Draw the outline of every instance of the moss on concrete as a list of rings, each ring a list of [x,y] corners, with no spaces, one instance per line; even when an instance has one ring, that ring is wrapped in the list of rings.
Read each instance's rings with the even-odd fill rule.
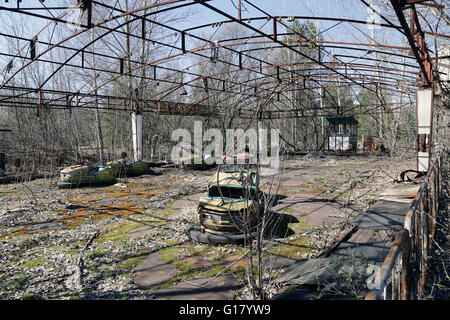
[[[131,257],[133,258],[129,258],[121,262],[120,265],[121,268],[126,270],[131,271],[132,269],[133,268],[141,263],[142,263],[142,258],[138,257]]]
[[[173,200],[172,200],[168,202],[165,208],[166,209],[159,210],[157,211],[157,215],[161,217],[167,217],[171,215],[174,211],[172,208],[173,205],[175,201]]]
[[[70,201],[79,202],[95,202],[101,199],[102,198],[96,197],[87,197],[85,198],[81,198],[73,199]]]
[[[145,226],[160,226],[165,224],[168,222],[158,219],[158,217],[142,215],[134,215],[127,217],[127,219],[119,223],[112,223],[105,226],[105,232],[101,233],[99,237],[93,241],[97,243],[108,241],[112,241],[117,243],[121,241],[130,239],[129,233],[134,230],[140,227]]]
[[[295,259],[299,259],[304,258],[305,254],[307,254],[311,250],[308,245],[310,238],[305,237],[301,237],[296,239],[287,241],[283,243],[278,245],[274,248],[270,250],[270,254],[277,255],[287,258]]]
[[[287,238],[274,241],[274,247],[268,250],[268,254],[279,255],[283,257],[295,259],[300,259],[305,257],[303,256],[312,250],[308,245],[310,238],[302,235],[310,230],[313,227],[307,223],[303,220],[299,219],[299,221],[295,223],[287,223],[287,227],[295,234]]]
[[[51,262],[51,260],[43,258],[39,258],[41,259],[32,259],[20,265],[15,267],[17,269],[30,268],[34,268]]]

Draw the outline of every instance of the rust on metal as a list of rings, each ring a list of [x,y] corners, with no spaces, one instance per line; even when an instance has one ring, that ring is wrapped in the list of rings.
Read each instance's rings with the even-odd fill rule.
[[[375,280],[375,289],[369,292],[364,299],[369,300],[381,299],[390,277],[395,277],[392,272],[396,268],[397,258],[402,252],[400,279],[399,280],[400,286],[398,298],[405,300],[423,297],[428,265],[428,254],[433,242],[429,240],[434,236],[435,230],[435,216],[439,209],[439,201],[436,201],[441,195],[439,175],[441,164],[441,160],[438,156],[425,177],[425,180],[420,188],[405,217],[404,224],[404,228],[397,234],[394,242]],[[418,276],[411,276],[409,272],[412,264],[418,265]],[[414,280],[416,286],[411,286]]]

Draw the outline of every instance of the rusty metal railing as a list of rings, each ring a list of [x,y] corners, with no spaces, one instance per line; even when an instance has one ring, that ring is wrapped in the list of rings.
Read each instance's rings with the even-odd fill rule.
[[[431,240],[434,235],[436,226],[436,216],[439,211],[439,200],[442,193],[442,171],[443,157],[438,157],[433,163],[425,178],[425,181],[419,190],[417,195],[406,215],[404,223],[404,228],[397,233],[393,244],[374,280],[374,288],[366,295],[365,300],[376,300],[380,299],[391,300],[399,300],[422,299],[423,296],[428,264],[428,255],[431,245]]]

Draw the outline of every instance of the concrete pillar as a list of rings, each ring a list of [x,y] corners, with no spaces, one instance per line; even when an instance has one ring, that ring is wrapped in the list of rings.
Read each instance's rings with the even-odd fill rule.
[[[132,115],[132,133],[133,149],[134,161],[137,161],[142,160],[143,151],[142,142],[143,138],[142,129],[142,115],[135,112],[133,112]]]
[[[416,121],[417,143],[417,171],[426,172],[428,171],[430,163],[432,132],[433,110],[433,89],[429,88],[424,89],[423,88],[416,90]]]

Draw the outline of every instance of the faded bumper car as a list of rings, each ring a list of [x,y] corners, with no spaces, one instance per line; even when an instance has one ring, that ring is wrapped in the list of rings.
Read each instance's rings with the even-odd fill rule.
[[[104,166],[97,166],[91,167],[78,165],[76,166],[71,166],[60,171],[60,178],[58,182],[57,181],[57,186],[61,188],[75,188],[80,187],[93,186],[110,185],[116,183],[116,178],[115,180],[114,174],[110,167]]]
[[[214,158],[209,155],[202,156],[198,155],[193,155],[180,159],[180,167],[185,170],[207,170],[212,168],[216,166],[216,162]]]
[[[251,237],[254,233],[262,209],[261,200],[261,193],[258,188],[258,177],[255,171],[223,171],[215,174],[211,179],[208,185],[208,196],[200,198],[197,212],[201,230],[197,230],[192,227],[188,227],[187,232],[194,240],[207,243],[233,243],[241,241],[246,237]]]
[[[106,163],[111,169],[116,177],[133,177],[141,175],[150,173],[151,171],[150,167],[148,163],[140,160],[128,165],[125,162],[125,160],[119,160],[115,161]]]

